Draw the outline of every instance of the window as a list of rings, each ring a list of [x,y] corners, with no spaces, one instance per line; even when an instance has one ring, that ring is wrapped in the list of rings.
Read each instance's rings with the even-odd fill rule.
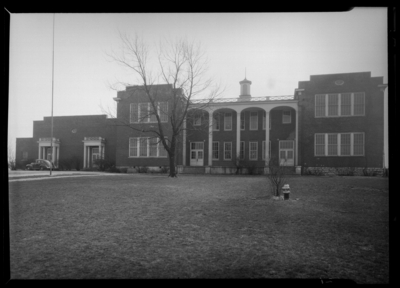
[[[199,114],[195,114],[194,117],[193,125],[196,126],[200,126],[201,124],[201,115]]]
[[[129,138],[129,157],[165,157],[167,156],[167,152],[163,146],[159,138],[141,137],[132,137],[134,138]]]
[[[245,130],[245,112],[241,112],[240,119],[240,128],[241,130]]]
[[[262,141],[262,160],[266,160],[265,153],[266,152],[265,141]],[[268,154],[270,159],[271,155],[271,141],[269,141]]]
[[[256,160],[258,159],[257,155],[258,157],[258,142],[249,142],[249,160]]]
[[[245,158],[245,143],[246,142],[242,141],[240,143],[240,160],[244,160]]]
[[[232,130],[232,114],[230,111],[229,113],[225,113],[224,116],[224,130],[228,131]]]
[[[283,110],[282,115],[282,123],[285,124],[290,124],[291,122],[291,110]]]
[[[262,129],[265,130],[266,128],[266,122],[265,124],[266,120],[266,113],[264,110],[263,115],[263,117],[262,122],[263,120]]]
[[[258,113],[257,111],[255,112],[250,112],[250,130],[258,130]]]
[[[224,142],[224,160],[232,160],[232,142]]]
[[[358,92],[356,93],[350,93],[328,94],[319,94],[315,95],[315,117],[323,117],[358,116],[365,116],[365,92]]]
[[[214,116],[213,114],[213,131],[219,131],[220,129],[220,116],[219,114],[215,114]]]
[[[145,103],[130,103],[130,123],[153,123],[157,122],[156,112],[158,113],[161,122],[168,122],[168,102],[156,102],[157,111],[155,111],[150,102]]]
[[[219,142],[214,141],[212,145],[212,160],[219,160]]]
[[[315,156],[364,156],[364,133],[360,132],[356,133],[323,133],[315,134]]]

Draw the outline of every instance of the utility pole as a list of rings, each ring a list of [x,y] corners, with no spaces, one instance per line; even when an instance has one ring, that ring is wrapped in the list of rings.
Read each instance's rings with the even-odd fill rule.
[[[53,12],[53,38],[52,57],[52,91],[51,110],[51,156],[52,160],[54,159],[55,155],[53,147],[53,105],[54,87],[54,33],[55,19],[55,15]],[[50,176],[52,175],[52,171],[54,163],[51,161],[52,164],[50,168]]]

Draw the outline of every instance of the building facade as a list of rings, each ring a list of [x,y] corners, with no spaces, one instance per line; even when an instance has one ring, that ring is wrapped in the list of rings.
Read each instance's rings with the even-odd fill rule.
[[[181,173],[235,173],[238,166],[245,166],[244,173],[249,169],[256,169],[261,173],[268,173],[268,164],[272,159],[281,165],[291,167],[298,173],[323,167],[330,170],[340,167],[350,167],[354,169],[381,169],[385,167],[384,154],[385,141],[384,136],[384,95],[387,85],[383,83],[383,77],[372,77],[370,72],[312,75],[308,81],[300,81],[293,95],[256,97],[251,96],[251,81],[245,79],[240,82],[240,92],[239,97],[216,99],[206,105],[200,100],[194,102],[183,124],[184,130],[178,141],[176,163]],[[147,131],[157,128],[158,122],[153,111],[157,109],[166,136],[171,132],[170,117],[172,92],[186,98],[181,91],[172,90],[171,85],[153,85],[151,94],[154,101],[154,106],[149,101],[142,86],[127,87],[125,91],[120,91],[114,99],[117,103],[117,116],[109,120],[106,115],[54,117],[54,140],[50,139],[50,117],[45,117],[43,121],[34,121],[33,138],[17,138],[16,160],[21,163],[34,159],[49,159],[58,165],[73,158],[80,169],[93,167],[96,159],[107,159],[120,168],[134,168],[146,166],[156,170],[169,165],[168,155],[158,137],[152,136]]]

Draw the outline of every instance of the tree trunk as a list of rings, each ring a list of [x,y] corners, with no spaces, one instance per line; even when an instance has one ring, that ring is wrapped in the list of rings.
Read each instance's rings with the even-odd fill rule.
[[[175,162],[175,155],[171,154],[169,156],[169,165],[170,163],[169,176],[167,177],[177,177]]]

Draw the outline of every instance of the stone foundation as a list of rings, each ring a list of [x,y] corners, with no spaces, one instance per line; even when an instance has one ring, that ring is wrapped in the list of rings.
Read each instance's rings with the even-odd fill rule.
[[[303,169],[303,175],[319,175],[321,176],[326,175],[349,176],[382,176],[385,169],[381,168],[373,167],[369,168],[359,167],[308,167]]]

